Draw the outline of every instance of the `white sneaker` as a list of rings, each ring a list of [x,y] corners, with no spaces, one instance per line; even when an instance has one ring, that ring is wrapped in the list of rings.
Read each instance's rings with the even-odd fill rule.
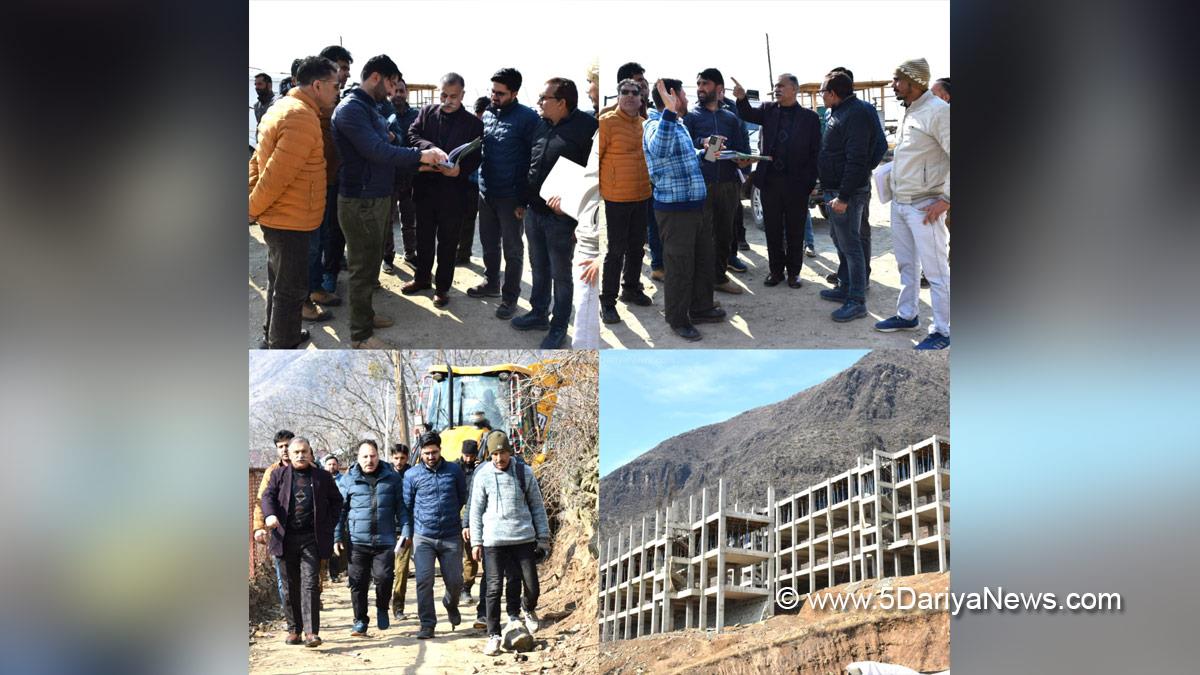
[[[501,650],[502,638],[500,635],[491,635],[483,650],[483,654],[489,656],[494,656],[499,654]]]
[[[518,629],[522,627],[522,622],[519,618],[515,617],[509,617],[509,620],[502,631],[503,634],[507,634],[509,631]]]
[[[524,611],[524,624],[527,630],[531,635],[536,633],[540,626],[540,623],[535,611],[531,610]]]

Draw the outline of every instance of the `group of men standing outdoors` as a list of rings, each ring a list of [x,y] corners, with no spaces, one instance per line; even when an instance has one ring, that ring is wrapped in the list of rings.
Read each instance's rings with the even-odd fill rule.
[[[301,321],[329,319],[328,306],[338,306],[337,279],[343,260],[349,271],[350,343],[353,348],[388,349],[374,332],[396,322],[374,311],[372,299],[381,271],[396,274],[393,223],[400,220],[405,261],[413,267],[413,279],[400,288],[406,296],[431,291],[434,307],[448,306],[455,265],[469,258],[477,213],[486,281],[466,291],[469,296],[501,298],[494,315],[522,331],[547,331],[541,349],[563,347],[571,317],[576,219],[562,210],[558,198],[544,200],[538,192],[560,157],[586,166],[597,127],[595,115],[579,109],[579,93],[573,80],[556,76],[545,82],[537,96],[538,112],[518,101],[523,76],[514,68],[501,68],[491,78],[491,98],[476,100],[473,114],[464,102],[464,77],[451,71],[440,79],[439,101],[414,110],[407,103],[407,86],[396,63],[386,55],[371,57],[362,68],[360,83],[344,92],[352,59],[346,48],[334,46],[293,63],[290,89],[275,98],[267,74],[256,75],[258,142],[249,167],[249,218],[261,226],[268,253],[266,312],[260,348],[285,349],[300,347],[310,338]],[[516,316],[527,239],[532,283],[529,312]],[[483,145],[450,161],[447,153],[478,138]]]
[[[617,70],[617,102],[600,113],[600,193],[604,200],[608,240],[601,283],[600,314],[604,323],[619,323],[616,300],[643,306],[652,304],[639,280],[646,242],[650,249],[651,279],[663,281],[665,319],[677,336],[693,342],[703,337],[694,324],[725,321],[726,312],[714,298],[714,290],[737,295],[743,292],[726,274],[747,271],[737,252],[745,249],[740,187],[751,164],[757,162],[751,178],[761,197],[769,269],[763,285],[799,288],[803,257],[815,255],[808,197],[819,183],[839,263],[819,297],[841,305],[830,314],[833,321],[847,322],[867,316],[866,301],[870,271],[871,235],[868,217],[872,178],[889,148],[876,107],[856,97],[852,72],[842,66],[828,71],[819,91],[828,114],[825,119],[799,103],[799,79],[786,72],[774,82],[774,100],[754,106],[746,90],[734,79],[733,100],[725,97],[725,79],[717,68],[706,68],[696,75],[697,103],[690,108],[680,79],[659,78],[652,88],[641,65],[630,61]],[[931,94],[929,66],[923,58],[904,62],[895,71],[891,88],[906,110],[897,132],[893,162],[879,169],[890,205],[894,252],[900,274],[901,289],[895,315],[874,325],[882,333],[918,328],[918,290],[926,279],[931,291],[934,320],[917,350],[949,347],[949,182],[950,154],[949,79],[938,80]],[[761,127],[760,149],[749,148],[747,124]]]
[[[355,464],[340,474],[336,456],[326,456],[323,467],[315,463],[310,442],[283,429],[274,436],[279,459],[265,470],[254,515],[254,540],[266,545],[275,562],[280,598],[289,628],[286,643],[319,647],[321,600],[326,560],[335,581],[338,560],[347,560],[353,612],[352,637],[367,637],[370,624],[368,586],[375,583],[376,627],[386,631],[392,618],[405,620],[404,603],[409,559],[414,563],[419,624],[417,639],[432,639],[438,619],[433,594],[435,560],[440,569],[446,591],[440,600],[452,629],[461,622],[460,601],[470,601],[470,589],[481,562],[484,572],[474,626],[488,631],[484,653],[494,655],[501,651],[500,599],[507,579],[507,631],[517,627],[534,634],[540,626],[536,611],[540,590],[536,563],[548,555],[550,533],[543,498],[531,467],[516,455],[504,431],[490,429],[484,422],[479,440],[465,441],[461,458],[451,463],[441,456],[441,437],[428,431],[419,438],[417,457],[411,467],[408,448],[402,444],[392,446],[391,463],[381,458],[377,442],[369,439],[359,442]]]

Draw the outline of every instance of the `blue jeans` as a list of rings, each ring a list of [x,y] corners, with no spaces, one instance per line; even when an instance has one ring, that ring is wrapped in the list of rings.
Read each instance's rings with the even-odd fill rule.
[[[653,207],[653,200],[648,201],[647,232],[647,239],[650,250],[651,270],[659,270],[663,269],[663,262],[662,243],[660,237],[659,230]]]
[[[847,289],[848,299],[865,303],[866,285],[866,267],[865,254],[859,232],[862,218],[862,213],[870,197],[870,192],[865,189],[854,194],[851,198],[845,212],[840,215],[834,212],[830,204],[838,195],[838,191],[824,191],[824,198],[831,227],[839,256],[839,284]]]
[[[806,219],[804,229],[804,242],[806,246],[813,247],[815,242],[813,232],[813,227],[811,215],[811,210],[807,210],[806,215]]]
[[[321,289],[324,275],[331,272],[335,279],[343,261],[343,249],[345,245],[337,219],[337,185],[327,187],[327,199],[325,213],[321,225],[310,234],[308,258],[308,289],[310,293]]]
[[[575,221],[570,218],[553,214],[541,214],[529,208],[525,215],[525,231],[528,243],[532,282],[530,301],[534,315],[549,316],[551,328],[567,329],[571,317],[573,288],[571,262],[574,250],[574,235]],[[549,315],[552,292],[553,296],[553,314]]]
[[[441,570],[446,594],[446,603],[457,608],[463,579],[462,574],[462,539],[458,537],[437,539],[414,535],[412,555],[416,569],[415,578],[419,621],[421,626],[433,628],[437,622],[433,593],[435,558]]]

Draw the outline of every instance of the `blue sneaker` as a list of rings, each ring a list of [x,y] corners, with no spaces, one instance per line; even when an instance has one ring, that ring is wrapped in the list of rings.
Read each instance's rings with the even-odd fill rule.
[[[929,334],[922,342],[915,346],[914,350],[939,350],[948,348],[950,345],[950,337],[937,332]]]
[[[355,621],[352,630],[351,635],[357,637],[366,637],[368,624],[364,621]]]
[[[881,321],[877,322],[874,327],[878,332],[894,332],[902,330],[910,330],[916,328],[919,324],[919,315],[910,320],[901,318],[897,315]]]
[[[857,301],[848,299],[842,307],[832,312],[830,317],[836,322],[847,322],[856,319],[865,317],[868,314],[864,303]]]
[[[740,260],[736,254],[730,256],[727,262],[727,270],[737,273],[745,273],[748,269],[745,263]]]
[[[529,312],[525,314],[511,319],[511,323],[512,327],[518,330],[546,330],[550,327],[547,317],[533,312]]]
[[[820,298],[826,300],[835,302],[844,303],[848,300],[848,293],[844,287],[838,286],[833,288],[821,290],[819,294]]]
[[[385,630],[389,628],[390,624],[390,619],[386,608],[377,608],[377,625],[380,630]]]
[[[552,327],[540,345],[540,349],[561,349],[567,337],[567,332],[566,328]]]
[[[336,292],[336,276],[326,273],[325,272],[321,285],[322,289],[328,293],[332,294]]]

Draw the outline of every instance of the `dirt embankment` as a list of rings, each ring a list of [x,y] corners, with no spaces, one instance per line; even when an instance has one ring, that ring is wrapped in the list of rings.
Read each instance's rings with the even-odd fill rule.
[[[718,637],[691,630],[601,644],[599,672],[615,674],[656,673],[695,673],[718,674],[784,672],[812,675],[844,672],[845,665],[854,661],[869,660],[900,664],[924,672],[949,669],[949,613],[943,610],[884,611],[876,609],[842,612],[817,610],[807,603],[798,613],[779,615],[762,622],[729,628]],[[890,583],[893,588],[908,587],[919,593],[949,591],[949,574],[933,573],[860,584],[836,586],[830,592],[852,592],[864,594]]]

